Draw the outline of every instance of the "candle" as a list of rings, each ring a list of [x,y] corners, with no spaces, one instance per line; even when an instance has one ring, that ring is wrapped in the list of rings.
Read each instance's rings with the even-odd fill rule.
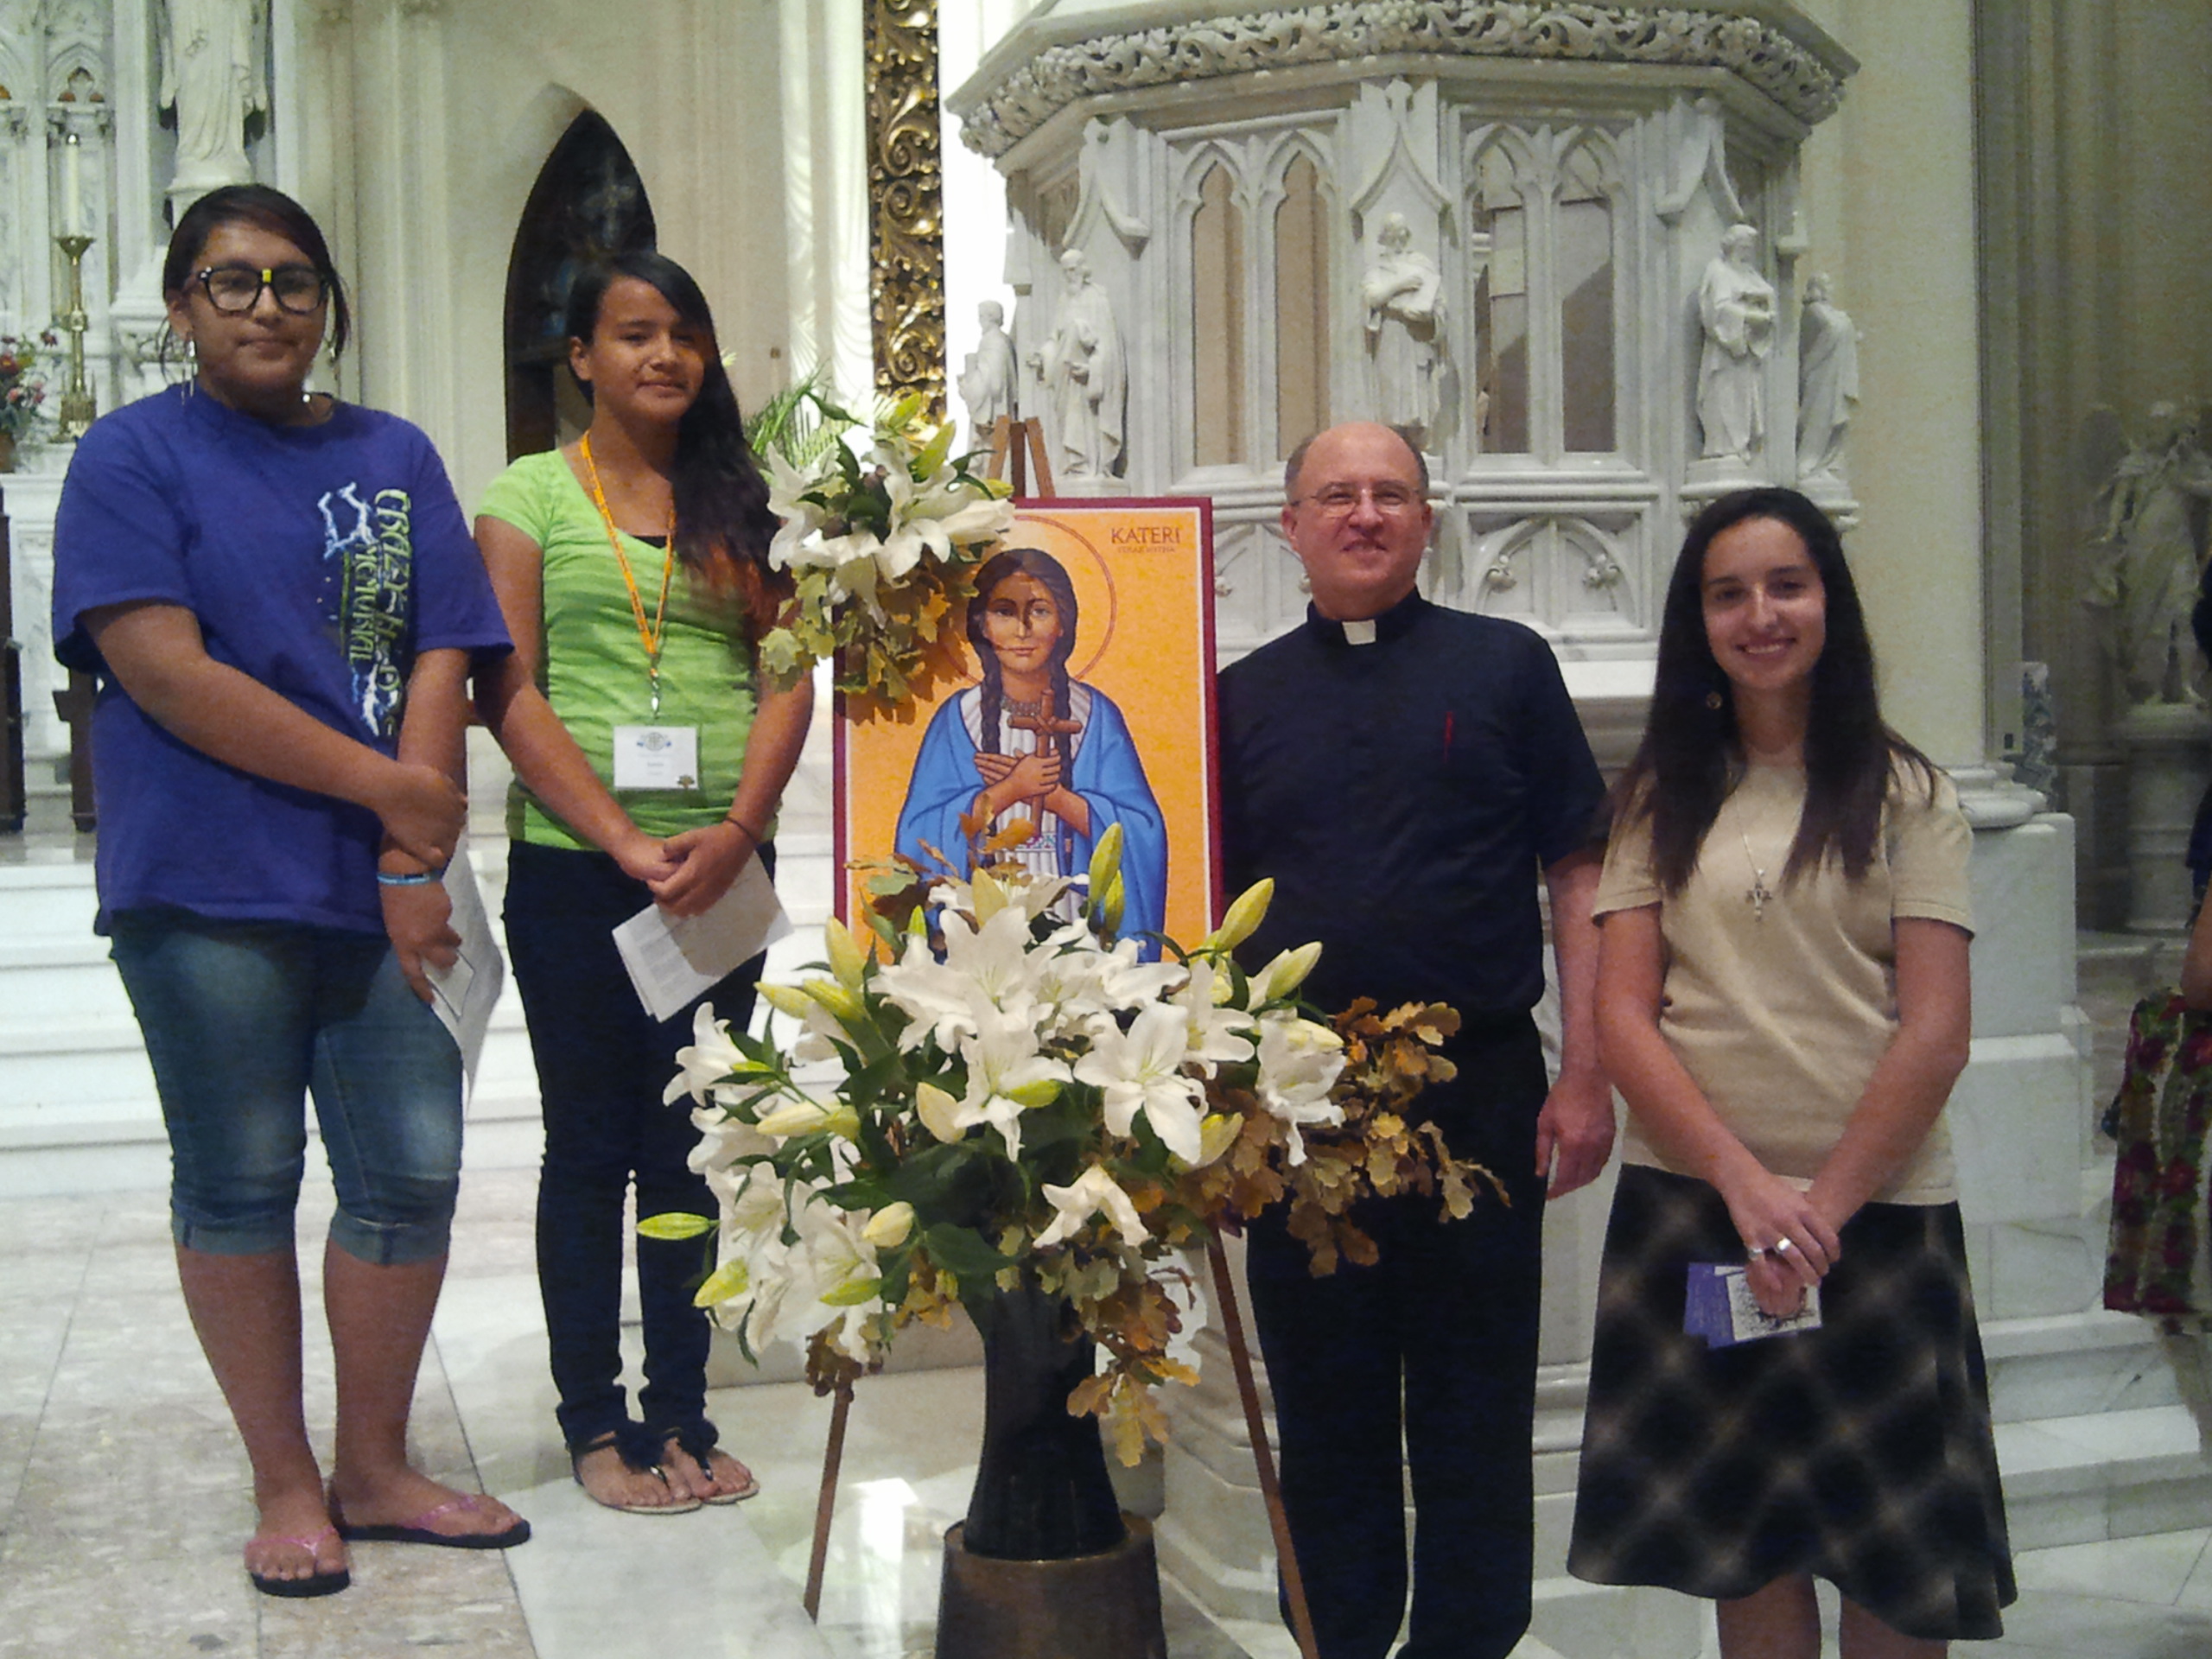
[[[81,143],[78,135],[73,131],[67,134],[64,142],[64,234],[81,235],[84,219],[81,168]]]

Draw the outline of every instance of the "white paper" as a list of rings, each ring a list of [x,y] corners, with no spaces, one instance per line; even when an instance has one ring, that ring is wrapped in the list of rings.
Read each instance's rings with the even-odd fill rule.
[[[425,971],[433,990],[432,1009],[454,1037],[464,1060],[467,1093],[471,1093],[490,1020],[504,984],[504,960],[494,937],[469,857],[465,835],[454,849],[442,880],[451,905],[450,925],[461,941],[454,965],[442,969],[425,963]]]
[[[753,957],[792,931],[768,874],[759,857],[751,858],[720,901],[698,917],[678,919],[653,905],[613,930],[613,938],[643,1006],[654,1020],[666,1020]]]

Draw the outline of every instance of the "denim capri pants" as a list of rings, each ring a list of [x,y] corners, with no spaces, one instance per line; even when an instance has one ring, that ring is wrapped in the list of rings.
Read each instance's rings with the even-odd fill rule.
[[[388,939],[381,935],[302,924],[223,921],[165,909],[121,912],[111,917],[111,951],[138,1018],[155,1076],[173,1154],[172,1233],[178,1246],[219,1255],[260,1254],[291,1249],[307,1142],[303,1102],[313,1096],[338,1199],[330,1239],[350,1255],[376,1266],[424,1262],[446,1252],[458,1186],[462,1112],[462,1063],[453,1037],[407,984]]]

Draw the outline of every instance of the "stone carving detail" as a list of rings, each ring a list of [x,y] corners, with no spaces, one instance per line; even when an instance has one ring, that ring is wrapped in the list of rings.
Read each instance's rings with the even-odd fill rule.
[[[1067,105],[1094,94],[1397,53],[1717,67],[1729,70],[1809,125],[1833,113],[1840,99],[1840,77],[1777,28],[1754,18],[1687,8],[1512,3],[1501,0],[1440,0],[1423,6],[1367,0],[1217,17],[1049,47],[1011,73],[963,123],[963,141],[986,157],[998,157]]]
[[[2107,643],[2129,703],[2134,707],[2201,702],[2192,682],[2195,651],[2190,624],[2207,551],[2206,515],[2212,500],[2212,463],[2201,442],[2202,410],[2163,402],[2151,407],[2148,435],[2131,445],[2101,494],[2104,521],[2092,585],[2083,602],[2111,616]]]
[[[1776,315],[1774,289],[1756,266],[1757,232],[1748,225],[1732,226],[1722,237],[1722,251],[1708,265],[1700,287],[1699,314],[1704,334],[1697,397],[1703,457],[1749,463],[1763,450],[1765,434],[1764,366],[1771,346]]]
[[[252,171],[245,149],[245,124],[250,116],[268,111],[266,0],[166,0],[157,105],[175,111],[175,169],[169,191],[181,204],[221,186],[252,181]]]
[[[1127,369],[1122,336],[1108,293],[1092,278],[1086,257],[1077,250],[1060,256],[1065,285],[1050,340],[1029,361],[1046,391],[1050,435],[1057,449],[1057,479],[1103,479],[1118,475],[1123,445]]]
[[[1402,214],[1387,214],[1377,233],[1379,253],[1362,278],[1363,324],[1375,418],[1400,428],[1422,448],[1432,448],[1439,408],[1439,380],[1446,353],[1441,272],[1433,259],[1412,245],[1411,232]]]
[[[1859,330],[1849,315],[1834,302],[1831,279],[1824,273],[1814,273],[1807,281],[1800,326],[1800,383],[1798,426],[1798,471],[1801,487],[1819,485],[1847,489],[1843,452],[1847,432],[1859,399],[1858,364]]]
[[[957,385],[968,413],[971,448],[988,447],[999,416],[1018,417],[1019,370],[1015,350],[1003,327],[1004,313],[1000,302],[987,299],[977,308],[982,333],[976,349],[966,356]]]

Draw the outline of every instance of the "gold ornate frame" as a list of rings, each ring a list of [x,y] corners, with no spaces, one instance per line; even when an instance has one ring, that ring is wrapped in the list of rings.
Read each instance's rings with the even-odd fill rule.
[[[945,410],[945,317],[942,179],[936,10],[933,0],[867,0],[864,37],[873,358],[876,388],[890,397],[920,391],[934,416]]]

